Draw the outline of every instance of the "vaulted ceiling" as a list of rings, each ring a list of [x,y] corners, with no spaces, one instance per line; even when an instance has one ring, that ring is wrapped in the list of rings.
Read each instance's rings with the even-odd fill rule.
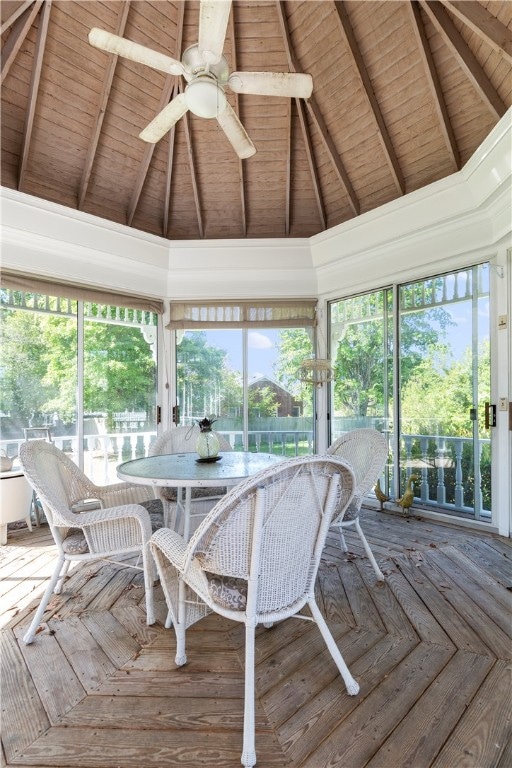
[[[512,4],[511,0],[428,1],[233,0],[223,52],[230,70],[311,73],[314,91],[308,100],[225,92],[257,150],[250,159],[240,160],[215,119],[202,119],[188,112],[156,145],[142,141],[138,134],[186,84],[183,79],[92,47],[87,40],[91,27],[98,27],[180,60],[183,51],[198,40],[199,1],[2,0],[0,5],[2,46],[1,185],[172,240],[214,238],[309,237],[449,175],[461,168],[512,104]]]

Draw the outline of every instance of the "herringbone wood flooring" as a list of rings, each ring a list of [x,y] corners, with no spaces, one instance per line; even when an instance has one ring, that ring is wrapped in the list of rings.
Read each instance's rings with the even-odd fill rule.
[[[435,523],[366,510],[363,524],[373,550],[387,577],[384,586],[377,585],[371,567],[362,556],[358,538],[347,534],[351,554],[342,555],[335,535],[329,539],[318,580],[319,603],[361,691],[357,697],[349,697],[315,625],[291,619],[270,629],[260,628],[257,635],[257,765],[300,768],[509,768],[512,764],[511,711],[511,633],[512,543],[508,539]],[[159,588],[156,593],[159,623],[146,627],[141,579],[135,572],[108,564],[80,567],[73,572],[64,594],[52,599],[44,628],[30,647],[20,640],[51,568],[53,546],[46,526],[30,532],[14,530],[0,553],[0,607],[2,611],[2,757],[5,766],[120,768],[230,768],[240,765],[243,712],[243,627],[212,615],[188,630],[188,665],[179,669],[174,666],[174,633],[162,627],[166,609]]]

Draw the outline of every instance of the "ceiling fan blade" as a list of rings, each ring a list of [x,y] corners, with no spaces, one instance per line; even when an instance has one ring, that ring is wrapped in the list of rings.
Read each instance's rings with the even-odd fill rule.
[[[306,99],[310,97],[313,89],[313,83],[311,75],[302,73],[245,72],[233,72],[228,79],[228,85],[234,92],[239,93],[275,96],[283,96]]]
[[[223,131],[235,150],[240,159],[246,159],[255,154],[256,150],[252,142],[247,134],[238,117],[227,101],[224,111],[217,116],[217,120]]]
[[[178,94],[148,125],[139,135],[141,139],[149,143],[157,143],[188,110],[185,100],[184,94]]]
[[[148,66],[172,75],[182,75],[185,71],[183,65],[179,61],[144,46],[98,28],[92,28],[89,33],[89,43],[93,46],[109,53],[112,53]]]
[[[198,49],[203,61],[207,64],[214,64],[220,61],[222,55],[231,6],[233,0],[202,0],[200,6],[199,30],[198,39]]]

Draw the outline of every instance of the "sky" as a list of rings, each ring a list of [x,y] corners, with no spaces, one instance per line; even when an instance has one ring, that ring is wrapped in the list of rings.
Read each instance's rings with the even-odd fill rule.
[[[248,362],[249,372],[249,380],[262,376],[276,378],[272,367],[278,356],[278,350],[279,330],[263,329],[258,331],[249,331],[248,336],[249,358]],[[451,316],[455,325],[448,328],[448,340],[452,348],[453,356],[455,360],[459,359],[471,344],[472,325],[471,321],[472,307],[470,301],[462,301],[455,304],[448,304],[443,307]],[[240,330],[233,329],[228,331],[207,331],[208,343],[224,350],[228,353],[228,364],[233,370],[242,371],[242,334]],[[488,297],[479,299],[478,318],[480,340],[488,337],[489,307]]]
[[[259,331],[248,331],[248,358],[249,380],[262,376],[274,378],[273,363],[277,360],[278,354],[277,344],[279,337],[279,331],[271,329],[266,329]],[[208,342],[212,345],[228,351],[228,366],[235,370],[242,371],[242,332],[238,330],[228,331],[207,331]]]

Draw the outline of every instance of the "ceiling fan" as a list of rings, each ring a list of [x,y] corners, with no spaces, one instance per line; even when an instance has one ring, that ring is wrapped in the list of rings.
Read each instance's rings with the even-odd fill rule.
[[[239,119],[226,98],[225,89],[226,85],[236,93],[301,98],[309,98],[312,92],[313,84],[311,75],[298,73],[250,72],[234,72],[230,74],[226,60],[222,55],[232,0],[201,0],[199,22],[198,43],[184,50],[180,61],[141,45],[98,28],[92,28],[89,34],[90,44],[106,52],[115,54],[176,76],[182,75],[188,83],[183,93],[177,95],[149,124],[140,134],[140,138],[149,143],[157,143],[187,111],[207,119],[216,118],[219,124],[241,160],[251,156],[257,151]]]

